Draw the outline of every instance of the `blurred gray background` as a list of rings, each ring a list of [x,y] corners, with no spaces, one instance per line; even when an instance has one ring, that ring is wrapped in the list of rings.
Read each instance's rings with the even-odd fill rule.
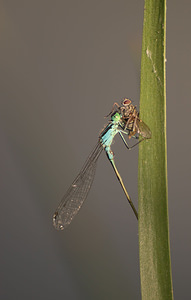
[[[7,0],[0,3],[0,85],[1,93],[0,126],[0,158],[1,216],[0,220],[1,242],[0,295],[2,299],[66,299],[72,300],[101,299],[141,299],[140,288],[138,246],[138,229],[136,220],[127,202],[111,167],[103,153],[100,158],[94,183],[88,198],[80,212],[66,231],[58,232],[52,227],[52,216],[61,198],[79,171],[97,140],[99,132],[108,121],[103,117],[109,113],[114,102],[124,97],[133,98],[134,104],[139,105],[140,65],[142,26],[144,2],[136,0],[56,1],[35,0],[31,1],[17,0]],[[190,97],[191,87],[190,72],[191,68],[190,13],[190,2],[168,1],[167,18],[167,123],[168,153],[169,206],[172,269],[175,299],[188,299],[190,292],[190,258],[191,246],[190,229],[191,225],[190,210],[190,157],[191,149],[189,124],[191,103]],[[137,170],[138,148],[128,153],[117,136],[113,148],[117,165],[132,198],[137,207]]]

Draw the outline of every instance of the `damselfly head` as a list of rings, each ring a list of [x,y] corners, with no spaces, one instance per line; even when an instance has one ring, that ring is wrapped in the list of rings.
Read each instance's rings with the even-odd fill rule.
[[[111,120],[117,122],[121,119],[121,114],[118,112],[116,112],[111,115]]]

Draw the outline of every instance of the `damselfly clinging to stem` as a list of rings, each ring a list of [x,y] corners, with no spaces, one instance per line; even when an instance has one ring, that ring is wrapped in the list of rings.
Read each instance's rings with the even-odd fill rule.
[[[103,149],[104,149],[109,160],[122,187],[128,201],[131,206],[136,217],[138,220],[138,214],[125,187],[121,177],[116,167],[114,160],[114,155],[111,149],[111,145],[116,134],[119,133],[127,149],[131,149],[143,140],[151,138],[151,132],[149,128],[140,118],[135,106],[134,107],[130,100],[125,98],[120,106],[116,103],[114,103],[112,111],[109,115],[111,115],[111,119],[108,124],[101,132],[99,136],[98,142],[86,161],[82,169],[62,199],[53,217],[53,224],[56,229],[61,230],[65,229],[70,224],[74,217],[78,212],[87,197],[89,191],[93,182],[97,163],[97,161]],[[137,138],[140,136],[143,138],[131,147],[129,147],[123,135],[123,133],[128,135],[129,139],[132,137]]]

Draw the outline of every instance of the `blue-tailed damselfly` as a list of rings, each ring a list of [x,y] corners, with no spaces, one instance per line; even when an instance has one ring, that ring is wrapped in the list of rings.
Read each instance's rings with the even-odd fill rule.
[[[148,126],[139,118],[139,114],[136,109],[131,102],[131,100],[125,98],[122,102],[122,105],[120,106],[115,102],[111,113],[111,119],[106,127],[102,131],[99,137],[98,142],[89,156],[80,172],[62,199],[53,217],[53,224],[56,229],[61,230],[65,229],[71,222],[81,207],[87,197],[89,191],[93,182],[97,163],[97,161],[103,149],[104,149],[109,160],[121,185],[126,197],[132,208],[137,219],[138,219],[138,214],[125,187],[121,177],[117,169],[114,161],[114,157],[113,153],[111,149],[111,145],[116,134],[119,133],[125,145],[129,149],[131,149],[126,142],[123,136],[123,133],[127,134],[131,139],[131,137],[138,138],[139,134],[142,138],[141,140],[133,146],[133,147],[141,141],[145,139],[151,138],[151,132]],[[115,105],[117,107],[114,112]]]

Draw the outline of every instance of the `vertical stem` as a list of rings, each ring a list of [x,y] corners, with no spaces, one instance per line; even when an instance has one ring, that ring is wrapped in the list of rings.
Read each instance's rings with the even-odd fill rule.
[[[141,75],[141,84],[140,107],[141,117],[145,123],[149,126],[152,132],[152,139],[141,143],[139,150],[139,237],[140,259],[141,291],[143,300],[158,299],[162,300],[173,299],[170,258],[169,241],[167,193],[167,163],[166,140],[166,77],[165,73],[166,37],[166,0],[145,0],[144,16],[142,50]]]

